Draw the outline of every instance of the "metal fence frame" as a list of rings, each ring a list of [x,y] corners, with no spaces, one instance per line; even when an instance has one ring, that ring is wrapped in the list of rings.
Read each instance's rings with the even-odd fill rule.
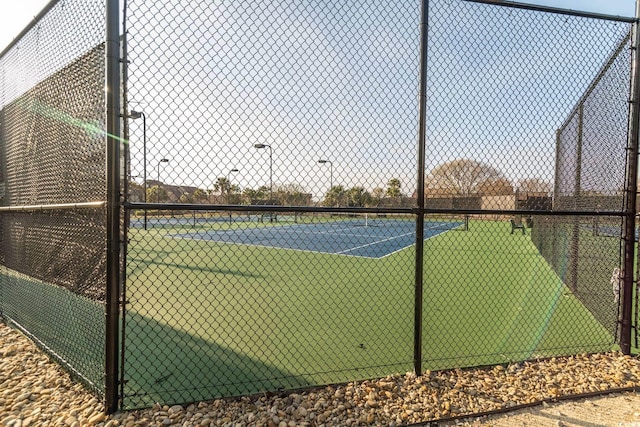
[[[107,413],[115,412],[118,408],[119,352],[120,321],[121,299],[121,247],[122,243],[120,225],[121,217],[120,146],[121,142],[120,115],[120,90],[121,86],[120,72],[119,5],[118,0],[107,0],[106,41],[106,101],[107,123],[105,143],[107,152],[107,291],[105,320],[107,333],[105,351],[106,355],[105,378],[105,409]]]
[[[629,101],[630,105],[630,124],[627,162],[628,168],[626,172],[627,184],[625,189],[624,224],[624,231],[623,236],[624,244],[623,257],[624,261],[623,276],[621,333],[620,340],[621,348],[624,354],[631,354],[632,330],[635,328],[637,342],[638,325],[633,325],[632,315],[634,303],[634,281],[635,238],[637,203],[638,157],[640,130],[640,55],[639,51],[640,45],[640,1],[636,0],[636,18],[632,30],[632,75]]]

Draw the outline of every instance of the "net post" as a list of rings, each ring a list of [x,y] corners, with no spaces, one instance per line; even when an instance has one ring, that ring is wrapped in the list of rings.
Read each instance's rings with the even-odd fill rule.
[[[631,344],[634,291],[635,227],[637,182],[638,174],[638,142],[640,126],[640,56],[637,51],[640,46],[640,30],[638,22],[640,18],[640,0],[636,0],[636,20],[632,27],[631,47],[632,53],[632,64],[630,88],[629,134],[627,150],[627,163],[625,197],[624,201],[623,258],[623,285],[621,300],[622,308],[621,313],[620,344],[621,351],[628,356],[631,352]]]
[[[118,410],[119,346],[120,270],[120,119],[120,70],[119,57],[120,53],[119,34],[119,0],[106,0],[106,7],[105,80],[106,116],[106,133],[105,137],[106,151],[106,182],[107,206],[106,219],[107,223],[106,242],[107,249],[105,320],[105,411],[108,415]]]

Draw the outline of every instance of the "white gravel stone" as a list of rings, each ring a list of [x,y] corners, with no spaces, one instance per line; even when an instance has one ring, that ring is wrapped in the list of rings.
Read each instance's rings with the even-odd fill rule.
[[[4,427],[56,426],[124,427],[199,426],[260,427],[397,425],[424,422],[450,417],[460,417],[535,402],[546,402],[561,396],[626,387],[640,387],[640,360],[617,353],[581,355],[530,362],[522,362],[482,369],[433,372],[427,371],[420,378],[411,372],[375,380],[357,382],[282,395],[264,395],[225,400],[216,400],[189,405],[157,406],[153,408],[104,416],[103,403],[76,383],[61,369],[18,332],[0,323],[0,424]],[[640,413],[635,412],[635,419],[640,418]]]

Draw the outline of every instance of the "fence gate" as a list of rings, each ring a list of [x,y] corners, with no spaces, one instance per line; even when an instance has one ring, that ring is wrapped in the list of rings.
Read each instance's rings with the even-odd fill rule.
[[[631,51],[630,24],[595,15],[585,15],[508,3],[499,5],[476,2],[430,1],[427,77],[425,212],[445,194],[480,195],[480,203],[454,210],[457,215],[472,214],[469,231],[425,241],[425,329],[423,359],[426,366],[451,367],[490,364],[569,353],[602,351],[610,348],[618,331],[619,300],[612,292],[612,274],[622,268],[623,228],[626,184]]]

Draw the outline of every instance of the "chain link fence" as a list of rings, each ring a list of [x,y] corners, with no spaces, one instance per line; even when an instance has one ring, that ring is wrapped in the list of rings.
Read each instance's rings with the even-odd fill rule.
[[[111,205],[114,159],[105,155],[105,142],[119,137],[106,128],[113,118],[104,89],[113,68],[105,47],[105,8],[102,2],[53,1],[21,37],[0,55],[0,196],[0,315],[22,329],[96,391],[124,409],[295,389],[385,376],[399,372],[468,367],[617,348],[622,250],[631,70],[631,21],[520,5],[453,0],[399,1],[150,2],[125,1],[121,37],[122,96],[121,201]],[[120,207],[121,242],[110,219]],[[115,253],[119,243],[123,263],[114,267]],[[120,290],[111,281],[121,270]]]
[[[594,216],[552,217],[540,217],[540,227],[534,227],[533,239],[540,251],[557,273],[592,314],[610,333],[615,334],[618,327],[621,279],[621,260],[623,229],[622,217],[605,214],[623,212],[626,162],[627,123],[629,114],[629,106],[626,98],[629,91],[629,77],[631,57],[630,40],[627,35],[612,53],[581,98],[557,132],[556,180],[554,194],[554,209],[568,211],[592,211]]]
[[[105,201],[104,108],[104,35],[105,8],[103,3],[66,0],[49,4],[37,21],[0,55],[0,133],[2,144],[0,158],[0,275],[0,315],[19,327],[85,383],[100,394],[104,388],[104,321],[106,218],[101,201]]]
[[[471,2],[440,1],[431,3],[428,76],[427,160],[426,197],[438,197],[442,194],[485,195],[483,209],[495,211],[488,215],[476,211],[467,236],[458,240],[451,235],[425,243],[425,259],[436,265],[424,270],[430,286],[425,292],[425,325],[443,325],[424,337],[426,366],[451,367],[488,364],[567,353],[604,351],[615,341],[619,298],[612,290],[612,275],[621,268],[621,238],[628,121],[631,50],[627,23]],[[559,216],[560,210],[577,213]],[[554,216],[542,214],[553,209]],[[517,211],[501,215],[499,211]]]
[[[427,369],[457,368],[556,355],[609,350],[614,347],[616,319],[610,278],[613,266],[620,266],[620,236],[630,74],[629,23],[462,1],[429,1],[425,116],[419,116],[421,2],[231,2],[223,4],[130,2],[126,29],[130,62],[127,85],[130,113],[130,238],[128,247],[124,407],[139,407],[158,401],[188,401],[348,381],[407,371],[420,364]],[[556,160],[556,133],[576,104],[584,105],[582,160],[575,163],[576,142],[565,135]],[[580,216],[543,216],[571,197]],[[575,256],[574,228],[599,242],[581,240],[591,250]],[[419,123],[425,124],[425,163],[421,166],[417,147]],[[563,182],[575,183],[576,167],[583,168],[579,200]],[[605,209],[612,209],[612,218],[583,213]],[[416,252],[417,231],[424,237],[424,252]],[[418,194],[424,169],[424,210]],[[416,315],[422,322],[416,335]]]
[[[409,248],[415,240],[415,191],[420,2],[375,3],[232,2],[218,5],[188,0],[175,5],[133,1],[128,12],[128,49],[131,61],[127,85],[130,108],[145,114],[145,120],[131,120],[131,150],[132,198],[140,201],[146,175],[146,200],[161,209],[147,209],[146,229],[143,209],[134,208],[128,255],[125,385],[125,407],[136,407],[154,401],[185,401],[303,387],[412,370],[414,253]],[[226,210],[202,209],[198,205],[228,205]]]

